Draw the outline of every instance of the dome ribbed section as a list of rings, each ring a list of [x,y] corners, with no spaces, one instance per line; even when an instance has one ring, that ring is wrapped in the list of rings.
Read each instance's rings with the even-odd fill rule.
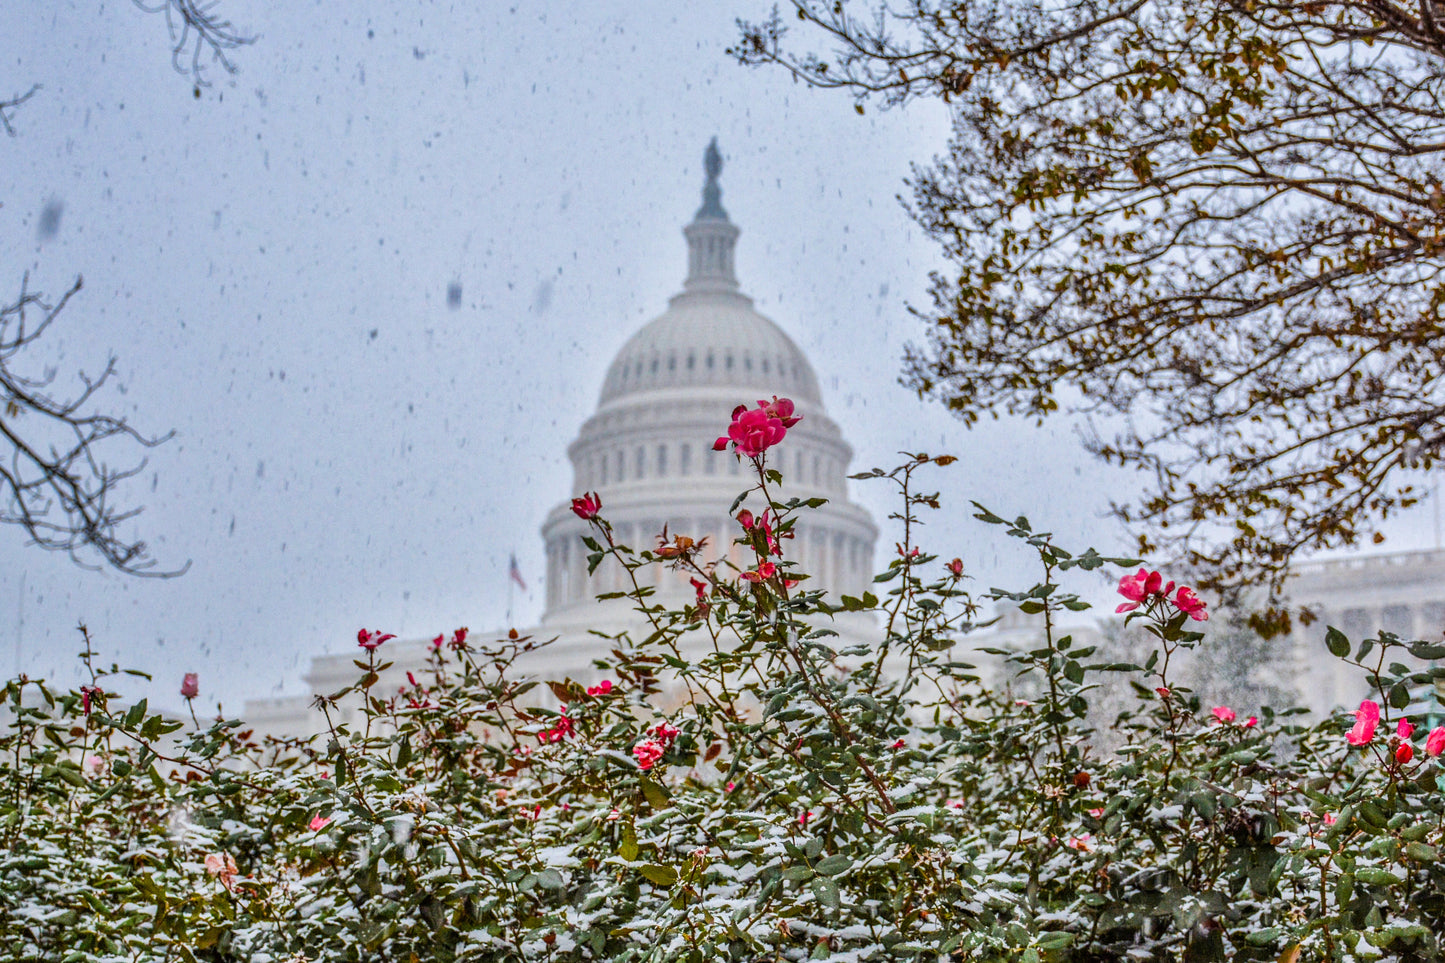
[[[752,309],[750,298],[720,293],[685,293],[674,298],[668,311],[642,328],[622,348],[608,370],[599,400],[604,405],[635,395],[680,387],[723,386],[740,391],[739,402],[776,394],[821,406],[821,396],[816,375],[800,349],[775,323]]]

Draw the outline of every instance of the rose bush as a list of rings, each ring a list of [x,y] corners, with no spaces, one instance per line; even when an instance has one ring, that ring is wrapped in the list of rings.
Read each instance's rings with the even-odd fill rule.
[[[860,475],[897,486],[903,537],[872,593],[832,600],[813,588],[785,550],[795,524],[822,500],[780,500],[759,429],[781,441],[792,407],[779,400],[749,410],[734,447],[757,471],[736,536],[746,561],[738,570],[704,565],[701,544],[682,537],[648,551],[618,543],[592,495],[573,507],[591,526],[589,567],[621,566],[644,629],[598,642],[599,682],[534,681],[516,669],[547,643],[515,634],[483,644],[462,630],[432,642],[429,665],[398,692],[382,691],[390,635],[362,629],[355,685],[317,698],[319,712],[359,705],[360,722],[335,722],[316,740],[257,739],[238,719],[188,727],[139,703],[120,710],[112,672],[97,669],[86,637],[90,683],[71,693],[22,677],[5,686],[6,721],[0,735],[0,942],[16,959],[112,960],[919,960],[1437,960],[1445,916],[1443,728],[1416,742],[1424,721],[1403,716],[1414,689],[1439,673],[1408,669],[1401,654],[1442,659],[1445,648],[1386,636],[1352,641],[1330,628],[1328,650],[1360,667],[1377,691],[1356,713],[1306,724],[1297,712],[1267,710],[1240,723],[1230,706],[1207,707],[1170,675],[1173,656],[1202,642],[1203,601],[1145,568],[1118,583],[1127,619],[1157,644],[1143,664],[1102,663],[1058,626],[1089,605],[1064,585],[1084,573],[1139,562],[1068,551],[1025,519],[975,512],[1037,554],[1042,578],[1030,589],[985,593],[1038,621],[1038,645],[1028,650],[983,650],[1010,670],[1001,690],[984,687],[969,653],[977,612],[959,559],[946,562],[914,543],[920,512],[938,507],[919,474],[953,459],[915,455],[897,470]],[[1131,680],[1136,699],[1112,724],[1116,753],[1097,752],[1087,704],[1103,679]],[[660,563],[685,570],[696,593],[681,610],[658,605],[644,574]],[[839,611],[876,613],[878,644],[841,646],[828,621]]]

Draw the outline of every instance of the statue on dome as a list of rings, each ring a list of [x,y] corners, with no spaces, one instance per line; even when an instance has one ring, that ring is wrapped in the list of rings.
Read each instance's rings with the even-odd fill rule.
[[[723,161],[714,135],[705,151],[704,164],[707,178],[703,191],[704,203],[695,216],[696,219],[728,219],[727,213],[722,207],[720,201],[721,190],[718,181]]]

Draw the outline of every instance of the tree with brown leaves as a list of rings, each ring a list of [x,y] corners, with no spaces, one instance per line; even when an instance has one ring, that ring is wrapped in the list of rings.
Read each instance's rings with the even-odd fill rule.
[[[1148,478],[1145,494],[1115,510],[1136,528],[1140,553],[1171,552],[1207,573],[1201,585],[1224,590],[1267,582],[1274,602],[1296,554],[1379,539],[1378,523],[1417,500],[1411,478],[1445,456],[1445,187],[1445,3],[1213,0],[1200,4],[1104,0],[865,3],[794,1],[800,43],[825,47],[821,55],[797,51],[782,18],[743,26],[736,54],[746,63],[779,65],[811,85],[849,92],[859,110],[933,98],[951,106],[954,133],[946,153],[912,172],[910,213],[942,247],[952,268],[933,277],[925,341],[907,352],[905,383],[945,404],[967,424],[996,411],[1042,418],[1064,409],[1089,417],[1091,450],[1109,462],[1137,468]],[[1266,631],[1288,625],[1287,613],[1272,608],[1254,619]]]

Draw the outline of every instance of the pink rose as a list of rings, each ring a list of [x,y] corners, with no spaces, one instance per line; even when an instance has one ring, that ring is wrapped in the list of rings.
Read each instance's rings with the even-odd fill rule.
[[[955,558],[950,562],[945,564],[945,568],[951,575],[955,579],[961,578],[963,574],[963,564],[961,558]]]
[[[794,409],[791,400],[775,398],[772,403],[759,401],[759,407],[750,409],[742,404],[733,410],[731,423],[725,436],[718,438],[714,444],[714,450],[724,450],[731,446],[735,452],[745,457],[757,458],[763,455],[767,449],[782,441],[788,429],[800,419],[791,415]]]
[[[588,687],[586,690],[588,696],[596,696],[609,695],[614,685],[610,679],[605,679],[596,686]]]
[[[575,727],[573,721],[565,713],[558,717],[554,727],[539,734],[539,739],[544,743],[554,743],[559,742],[575,733]]]
[[[591,520],[596,518],[601,508],[600,496],[596,492],[586,493],[581,497],[573,497],[571,506],[573,513],[583,520]]]
[[[1141,568],[1137,574],[1121,577],[1118,587],[1118,593],[1130,601],[1137,604],[1142,602],[1149,594],[1145,588],[1148,583],[1149,575],[1146,569]]]
[[[1395,750],[1394,755],[1396,762],[1401,765],[1409,763],[1413,758],[1414,751],[1412,744],[1405,742],[1399,745]]]
[[[633,753],[637,758],[639,769],[646,771],[651,769],[664,756],[664,748],[653,740],[649,739],[634,746]]]
[[[1369,743],[1373,738],[1380,714],[1379,705],[1371,700],[1364,700],[1357,711],[1355,724],[1347,736],[1347,742],[1353,746],[1361,746]]]
[[[318,831],[324,828],[332,822],[331,818],[321,816],[318,814],[312,818],[308,824],[308,828],[314,832]]]
[[[180,693],[182,697],[188,700],[194,699],[199,694],[198,681],[198,674],[193,672],[189,672],[184,674],[180,689]]]
[[[378,631],[370,632],[364,629],[358,631],[358,645],[369,652],[374,652],[383,643],[396,637],[394,634],[383,634]]]
[[[1408,719],[1402,718],[1397,724],[1397,735],[1401,740],[1409,739],[1415,730],[1415,726]]]
[[[1196,621],[1204,621],[1208,619],[1208,615],[1205,609],[1205,603],[1197,597],[1193,589],[1186,586],[1179,588],[1174,600],[1174,606]]]
[[[775,395],[770,403],[761,399],[757,403],[759,407],[782,423],[784,428],[792,428],[802,417],[793,415],[795,408],[794,404],[790,399],[784,398],[780,399]]]
[[[1440,726],[1432,730],[1427,738],[1426,745],[1426,751],[1429,756],[1434,757],[1440,756],[1445,750],[1445,726]]]
[[[1220,723],[1227,724],[1234,722],[1236,718],[1236,713],[1230,708],[1226,706],[1217,706],[1212,709],[1212,714]]]
[[[744,580],[756,583],[762,582],[772,577],[777,573],[776,564],[770,561],[766,561],[759,564],[756,570],[741,573],[738,577]]]
[[[1254,728],[1258,722],[1257,716],[1249,716],[1243,725],[1246,728]]]

